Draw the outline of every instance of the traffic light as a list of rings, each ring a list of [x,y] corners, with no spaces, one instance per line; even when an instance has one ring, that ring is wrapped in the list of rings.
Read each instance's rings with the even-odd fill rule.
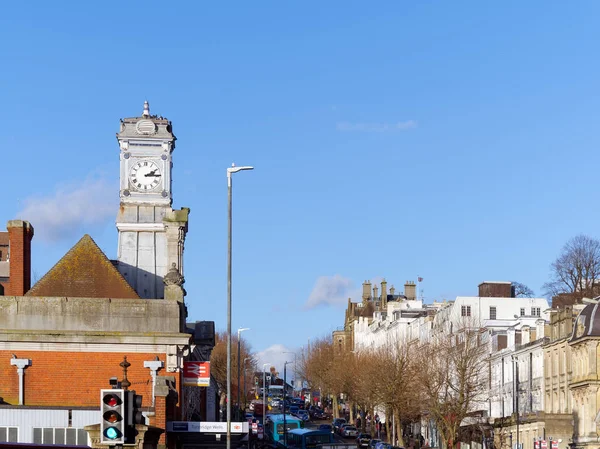
[[[125,431],[127,443],[131,444],[135,443],[136,430],[135,427],[136,424],[145,424],[145,418],[142,413],[141,409],[142,403],[142,395],[137,395],[135,391],[125,391],[125,411],[126,427]]]
[[[121,389],[109,389],[105,390],[101,390],[101,438],[100,443],[109,445],[124,444],[125,438],[124,401],[125,391]]]
[[[137,424],[145,424],[145,419],[143,415],[141,410],[142,404],[142,395],[137,395],[135,391],[126,391],[126,420],[127,426],[134,426]]]

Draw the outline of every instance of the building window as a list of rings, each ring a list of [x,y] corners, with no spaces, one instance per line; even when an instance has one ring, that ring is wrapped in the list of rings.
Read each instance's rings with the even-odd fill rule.
[[[535,307],[531,309],[531,313],[533,317],[534,316],[540,317],[541,315],[541,309],[539,307]]]
[[[520,308],[520,316],[525,316],[525,308]]]
[[[471,315],[471,306],[463,306],[465,305],[461,306],[461,316],[466,317],[470,317]]]
[[[496,320],[497,318],[497,311],[495,306],[490,306],[489,311],[489,319],[492,320]]]
[[[88,434],[84,429],[72,428],[33,428],[33,444],[56,445],[88,446]]]
[[[0,427],[0,442],[4,443],[9,442],[18,442],[18,428],[16,427]]]

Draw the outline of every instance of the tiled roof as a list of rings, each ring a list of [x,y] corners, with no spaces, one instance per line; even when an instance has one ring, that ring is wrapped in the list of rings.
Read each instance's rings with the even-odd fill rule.
[[[139,298],[139,296],[114,266],[90,236],[85,234],[64,256],[27,292],[25,296],[71,297],[106,298]]]

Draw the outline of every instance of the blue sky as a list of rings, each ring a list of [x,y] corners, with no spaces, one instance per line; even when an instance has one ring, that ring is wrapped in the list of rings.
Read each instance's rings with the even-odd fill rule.
[[[475,294],[482,280],[519,280],[539,292],[562,245],[578,232],[600,238],[597,182],[600,107],[598,47],[600,6],[599,2],[517,1],[247,2],[227,5],[217,2],[36,2],[4,4],[0,22],[2,69],[0,73],[0,119],[3,129],[3,199],[0,219],[29,218],[35,229],[33,270],[38,279],[85,233],[90,233],[111,259],[116,257],[117,241],[114,223],[118,205],[118,147],[115,137],[121,117],[140,115],[146,98],[153,112],[170,118],[178,139],[174,157],[174,206],[192,208],[186,251],[186,285],[190,320],[215,320],[218,329],[225,329],[227,212],[226,167],[232,163],[256,166],[255,171],[237,174],[234,183],[234,217],[233,328],[251,327],[244,335],[263,361],[280,363],[286,350],[293,351],[342,325],[347,296],[356,296],[364,279],[386,279],[397,287],[422,275],[425,301]]]

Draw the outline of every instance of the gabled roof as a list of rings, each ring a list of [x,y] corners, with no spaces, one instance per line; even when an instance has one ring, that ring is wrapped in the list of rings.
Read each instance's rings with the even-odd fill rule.
[[[90,236],[86,234],[27,292],[25,296],[68,297],[106,298],[132,298],[139,299],[139,296],[114,266]]]

